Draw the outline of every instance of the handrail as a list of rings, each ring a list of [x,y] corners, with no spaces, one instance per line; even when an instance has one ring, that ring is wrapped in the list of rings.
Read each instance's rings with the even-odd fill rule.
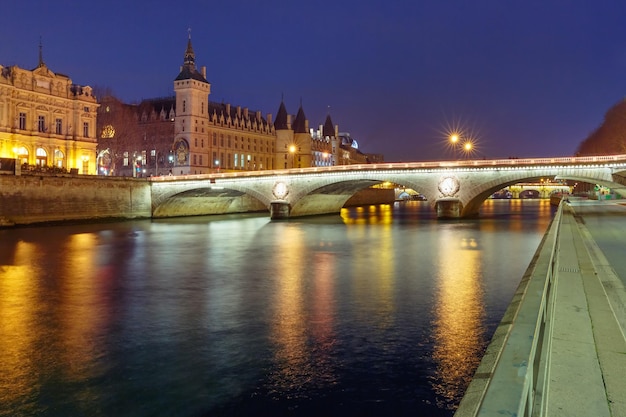
[[[514,300],[509,307],[502,322],[493,338],[483,361],[493,361],[489,364],[481,364],[476,374],[488,374],[487,381],[475,377],[466,391],[474,393],[472,399],[466,393],[454,417],[484,417],[497,415],[542,416],[545,410],[544,396],[548,367],[550,360],[550,347],[552,336],[552,321],[554,306],[554,288],[558,261],[557,256],[563,207],[565,203],[561,203],[538,251],[531,276],[520,284],[516,296],[520,295],[519,301]],[[511,323],[504,322],[512,317]]]
[[[626,154],[618,155],[587,156],[579,157],[560,157],[511,159],[438,161],[410,162],[399,162],[364,164],[343,165],[299,168],[253,171],[242,171],[218,172],[206,174],[189,174],[169,176],[160,176],[150,177],[149,181],[157,182],[178,180],[219,179],[227,179],[264,176],[273,176],[320,173],[342,173],[348,171],[389,170],[424,169],[433,170],[461,168],[482,169],[492,169],[499,168],[512,169],[512,167],[556,165],[563,164],[570,166],[574,164],[585,165],[618,163],[626,168]]]

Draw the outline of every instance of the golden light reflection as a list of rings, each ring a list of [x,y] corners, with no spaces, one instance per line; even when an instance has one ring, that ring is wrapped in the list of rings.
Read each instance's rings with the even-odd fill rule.
[[[440,252],[438,285],[434,311],[434,338],[433,355],[436,365],[436,373],[433,383],[433,388],[439,397],[440,407],[453,409],[459,403],[480,361],[485,344],[485,330],[482,324],[485,313],[482,300],[483,292],[481,285],[481,251],[480,242],[460,230],[442,228],[439,237]]]
[[[90,233],[70,235],[62,251],[66,260],[64,264],[66,271],[62,274],[65,278],[62,283],[62,305],[72,307],[62,309],[60,316],[62,333],[61,338],[62,349],[61,356],[66,364],[65,371],[71,379],[84,380],[89,378],[98,355],[98,337],[106,320],[106,313],[102,310],[101,289],[98,280],[98,263],[94,256],[98,251],[94,248],[98,243],[97,235]]]
[[[336,381],[337,377],[331,365],[330,367],[332,351],[336,343],[336,335],[334,330],[335,324],[335,276],[334,272],[335,264],[335,258],[330,252],[316,252],[313,258],[313,267],[315,270],[315,275],[313,285],[313,304],[309,324],[315,344],[315,349],[317,353],[314,368],[318,380],[323,383],[328,383]]]
[[[389,224],[393,223],[393,207],[388,204],[381,204],[379,205],[361,206],[354,208],[342,208],[340,214],[345,224],[359,224],[363,225],[370,224]]]
[[[28,398],[38,390],[37,347],[37,341],[38,337],[36,323],[38,318],[37,295],[37,275],[34,269],[27,265],[20,264],[8,266],[0,266],[0,372],[0,404],[12,404],[17,402],[22,398]],[[31,252],[34,248],[32,244],[21,242],[17,246],[16,258],[28,257],[27,253]]]
[[[272,376],[272,383],[280,390],[289,392],[296,391],[304,385],[312,372],[308,358],[310,353],[306,341],[306,328],[303,293],[303,271],[300,260],[305,253],[303,232],[300,228],[292,227],[288,224],[283,224],[277,251],[278,260],[281,266],[278,270],[278,274],[276,282],[277,288],[275,297],[271,304],[275,307],[275,315],[272,327],[272,338],[275,343],[275,349],[276,374]]]
[[[359,311],[364,314],[359,318],[364,322],[376,323],[377,327],[381,329],[389,328],[393,323],[393,315],[395,310],[394,295],[396,253],[394,249],[394,243],[392,231],[392,211],[389,205],[372,206],[378,209],[370,212],[370,217],[366,218],[364,223],[352,223],[359,225],[380,223],[378,228],[364,227],[349,227],[347,237],[356,246],[366,244],[368,248],[374,248],[375,258],[372,257],[372,252],[368,250],[354,250],[352,263],[353,267],[351,277],[353,284],[355,302],[362,300],[369,300],[368,304],[363,306]],[[343,218],[346,223],[351,224],[350,219]]]

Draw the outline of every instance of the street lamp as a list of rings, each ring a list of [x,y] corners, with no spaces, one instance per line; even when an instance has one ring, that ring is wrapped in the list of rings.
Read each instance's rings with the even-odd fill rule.
[[[452,148],[453,152],[453,158],[457,160],[457,146],[460,139],[460,135],[456,133],[452,133],[449,138],[450,144]]]
[[[453,151],[454,159],[458,159],[458,149],[460,149],[465,155],[467,158],[474,150],[474,141],[470,138],[464,138],[458,133],[452,133],[449,137],[449,144]]]
[[[296,146],[294,145],[290,145],[289,147],[289,151],[291,155],[292,163],[292,168],[294,168],[295,162],[295,158]]]

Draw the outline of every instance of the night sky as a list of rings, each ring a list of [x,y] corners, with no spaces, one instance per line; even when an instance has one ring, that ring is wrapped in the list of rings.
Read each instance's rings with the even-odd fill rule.
[[[457,127],[476,142],[475,158],[572,156],[578,144],[602,123],[605,112],[626,94],[626,7],[622,1],[482,1],[409,0],[225,1],[45,1],[22,0],[2,3],[0,33],[0,64],[32,69],[37,66],[40,36],[45,64],[53,71],[68,75],[77,84],[109,88],[125,102],[173,95],[173,79],[179,74],[190,28],[197,66],[207,66],[207,79],[212,83],[210,101],[221,101],[275,115],[282,97],[289,112],[295,115],[301,102],[312,127],[322,124],[328,112],[341,131],[350,132],[365,153],[384,153],[386,161],[449,159],[454,155],[446,146],[446,131]]]

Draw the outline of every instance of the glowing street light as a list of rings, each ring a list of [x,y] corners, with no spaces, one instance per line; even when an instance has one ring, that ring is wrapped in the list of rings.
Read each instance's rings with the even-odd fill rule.
[[[289,153],[291,154],[292,164],[292,168],[294,168],[295,162],[295,158],[296,146],[294,145],[290,145],[289,148]]]

